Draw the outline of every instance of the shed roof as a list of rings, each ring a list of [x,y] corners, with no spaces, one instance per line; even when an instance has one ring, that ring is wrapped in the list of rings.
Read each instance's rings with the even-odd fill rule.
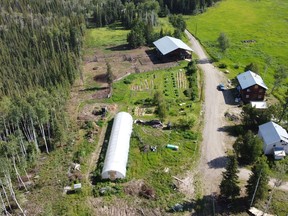
[[[252,86],[257,84],[258,85],[266,89],[268,89],[268,88],[265,84],[262,78],[257,74],[249,70],[245,72],[238,75],[237,78],[240,85],[242,89],[245,89]]]
[[[252,107],[255,107],[257,109],[266,109],[267,107],[267,103],[264,101],[250,101]]]
[[[275,147],[274,150],[274,157],[285,157],[286,155],[284,148],[285,147]]]
[[[288,143],[288,134],[286,130],[279,125],[271,121],[270,122],[263,124],[259,126],[259,130],[261,133],[264,141],[267,145],[272,144],[276,142],[278,142],[282,140]]]
[[[109,141],[102,172],[102,178],[105,179],[109,178],[113,180],[117,178],[125,178],[126,174],[126,167],[128,159],[129,148],[130,144],[130,138],[132,131],[133,120],[131,115],[126,112],[120,112],[115,116],[114,120]]]
[[[185,50],[190,51],[192,52],[193,50],[181,40],[173,37],[167,36],[165,36],[161,38],[154,42],[153,43],[160,52],[164,55],[165,55],[177,49],[181,49]]]

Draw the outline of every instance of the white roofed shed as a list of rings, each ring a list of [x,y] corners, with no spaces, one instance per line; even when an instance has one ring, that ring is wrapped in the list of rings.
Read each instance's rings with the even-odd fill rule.
[[[286,153],[287,155],[288,151],[288,134],[286,130],[279,125],[271,121],[271,122],[266,123],[259,126],[259,130],[258,133],[259,137],[263,139],[263,146],[264,154],[274,154],[275,149],[278,147],[282,147]]]
[[[130,143],[130,139],[132,131],[133,123],[133,118],[129,113],[125,112],[120,112],[115,116],[114,120],[108,145],[103,168],[101,176],[102,176],[102,179],[109,179],[114,180],[118,178],[123,179],[126,175],[126,169],[128,158],[129,149]]]
[[[163,55],[165,55],[174,51],[178,49],[181,49],[192,52],[193,50],[181,40],[179,39],[168,36],[165,36],[161,38],[154,42],[153,43],[156,47],[161,53]]]
[[[251,106],[257,109],[267,109],[267,103],[264,101],[250,101]]]

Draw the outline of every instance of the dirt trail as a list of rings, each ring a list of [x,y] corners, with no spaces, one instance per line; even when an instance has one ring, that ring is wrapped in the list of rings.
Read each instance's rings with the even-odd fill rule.
[[[222,92],[216,89],[217,85],[225,79],[223,73],[218,70],[210,63],[208,58],[203,49],[197,40],[187,31],[184,31],[189,38],[192,45],[192,48],[199,58],[199,62],[198,65],[204,73],[205,85],[204,89],[205,93],[205,103],[203,108],[204,114],[204,121],[205,121],[203,133],[203,140],[201,150],[201,157],[199,165],[199,171],[202,177],[206,181],[203,181],[203,195],[208,195],[219,190],[218,187],[220,183],[221,178],[221,174],[226,163],[225,150],[225,135],[223,131],[219,130],[224,124],[224,113],[228,108],[225,103],[224,98]]]
[[[204,123],[203,136],[203,141],[201,147],[201,156],[198,169],[199,174],[202,178],[203,188],[203,195],[210,195],[215,192],[219,192],[219,186],[226,163],[226,147],[231,144],[231,138],[224,132],[222,128],[225,124],[224,113],[230,109],[236,109],[236,107],[226,104],[223,92],[217,90],[216,88],[219,83],[225,83],[225,75],[211,64],[208,57],[199,42],[186,30],[184,30],[192,45],[192,48],[199,58],[198,65],[204,73],[205,87],[204,86],[205,96],[205,102],[203,108],[205,125]],[[240,168],[239,177],[242,180],[248,180],[251,172],[244,168]],[[288,183],[284,181],[278,189],[288,191]],[[269,184],[272,188],[274,185],[275,179],[271,178]]]
[[[239,169],[239,174],[238,174],[240,179],[244,180],[248,180],[249,176],[251,175],[251,171],[244,168],[240,168],[242,169]],[[277,188],[284,191],[288,191],[288,182],[282,182],[280,186]],[[271,188],[273,188],[277,180],[274,178],[270,178],[269,183],[268,183]]]

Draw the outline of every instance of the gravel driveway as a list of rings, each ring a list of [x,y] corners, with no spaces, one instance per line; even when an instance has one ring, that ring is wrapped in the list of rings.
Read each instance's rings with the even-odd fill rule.
[[[204,81],[205,103],[203,108],[205,125],[204,125],[201,157],[199,165],[199,171],[202,176],[203,180],[203,195],[209,195],[214,192],[218,192],[223,170],[226,164],[225,149],[225,138],[226,136],[221,129],[224,125],[224,113],[229,108],[226,104],[222,92],[217,90],[217,85],[225,80],[223,73],[221,72],[210,63],[208,58],[202,47],[196,39],[187,31],[184,31],[189,38],[194,52],[198,55],[199,61],[198,65],[204,73]]]
[[[204,123],[203,136],[203,141],[201,145],[201,156],[199,164],[198,171],[202,179],[203,195],[210,195],[215,192],[219,192],[219,186],[226,163],[226,147],[231,145],[231,139],[222,128],[225,126],[225,122],[224,113],[230,109],[237,109],[227,103],[227,101],[233,101],[230,95],[217,90],[217,85],[220,83],[226,83],[224,74],[212,65],[209,61],[208,57],[199,42],[185,29],[185,32],[189,39],[193,50],[198,56],[198,65],[204,73],[204,82],[205,102],[203,108],[205,125]],[[239,177],[242,180],[248,180],[251,172],[244,168],[240,168]],[[288,182],[283,182],[279,189],[288,191]],[[269,184],[272,188],[274,185],[275,179],[270,179]],[[230,96],[230,98],[226,98]]]

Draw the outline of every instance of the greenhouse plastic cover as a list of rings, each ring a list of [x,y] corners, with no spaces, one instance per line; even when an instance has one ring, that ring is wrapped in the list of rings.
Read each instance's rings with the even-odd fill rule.
[[[102,172],[102,178],[105,179],[109,178],[113,180],[117,178],[125,178],[126,174],[126,167],[128,159],[129,148],[130,144],[130,137],[132,132],[133,120],[132,116],[126,112],[120,112],[115,116],[108,145],[106,155]]]

